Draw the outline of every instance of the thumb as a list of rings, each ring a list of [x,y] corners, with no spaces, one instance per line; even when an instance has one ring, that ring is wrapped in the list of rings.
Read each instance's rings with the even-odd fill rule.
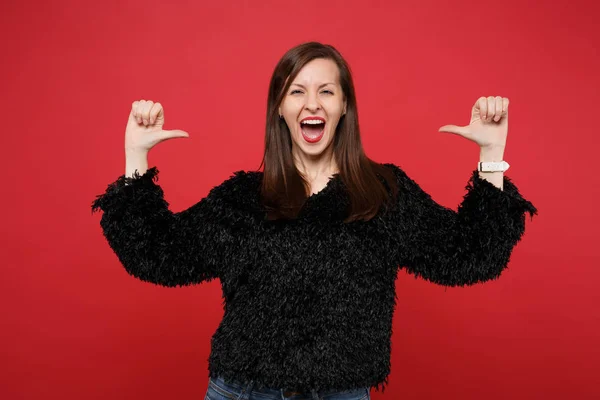
[[[438,131],[440,132],[444,132],[456,134],[463,136],[467,134],[468,134],[468,126],[467,126],[445,125],[441,127],[440,127]]]
[[[159,132],[157,132],[157,139],[163,141],[161,140],[173,139],[171,138],[189,137],[189,135],[186,131],[180,130],[162,130]]]

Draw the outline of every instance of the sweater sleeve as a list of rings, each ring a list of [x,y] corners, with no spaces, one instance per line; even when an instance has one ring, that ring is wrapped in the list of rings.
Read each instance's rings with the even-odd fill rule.
[[[392,242],[396,248],[395,254],[397,263],[405,268],[411,273],[434,283],[446,286],[463,286],[496,279],[507,266],[514,246],[520,241],[525,229],[525,213],[529,212],[531,220],[538,212],[532,203],[524,198],[510,178],[504,175],[503,190],[497,187],[487,180],[480,178],[477,170],[473,170],[466,186],[466,193],[458,207],[458,212],[440,205],[400,168],[392,164],[387,164],[393,167],[399,188],[396,206],[392,215]]]
[[[105,238],[127,272],[140,280],[170,287],[195,284],[219,277],[221,265],[221,255],[225,249],[225,238],[228,234],[225,225],[219,222],[219,212],[222,203],[217,199],[217,189],[213,188],[207,197],[185,210],[175,213],[170,211],[164,198],[162,188],[156,183],[158,170],[153,166],[140,176],[137,169],[132,178],[122,175],[92,202],[92,213],[100,209],[103,211],[100,223]]]

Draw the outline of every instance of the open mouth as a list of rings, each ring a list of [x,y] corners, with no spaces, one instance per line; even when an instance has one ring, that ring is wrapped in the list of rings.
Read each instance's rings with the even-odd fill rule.
[[[305,120],[300,123],[300,129],[302,133],[303,138],[307,141],[312,143],[320,141],[324,134],[325,122],[321,120]]]

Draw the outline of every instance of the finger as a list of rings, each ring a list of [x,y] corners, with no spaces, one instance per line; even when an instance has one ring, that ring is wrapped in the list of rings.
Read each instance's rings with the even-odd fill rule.
[[[489,96],[488,98],[487,96],[487,106],[488,104],[487,119],[489,121],[491,121],[495,114],[495,99],[493,96]]]
[[[132,107],[131,114],[136,121],[136,122],[140,123],[141,122],[138,117],[137,112],[138,107],[139,105],[139,101],[135,101],[133,102],[132,103]]]
[[[150,111],[154,103],[153,101],[149,100],[144,103],[144,105],[142,115],[142,119],[145,126],[148,126],[149,124],[150,115]]]
[[[179,130],[170,130],[171,134],[175,137],[189,137],[189,133],[185,132],[187,131]]]
[[[154,103],[150,110],[149,118],[150,120],[150,124],[153,125],[156,120],[157,117],[162,110],[162,106],[159,102],[155,102],[157,103]]]
[[[500,96],[496,96],[495,99],[495,106],[496,114],[493,121],[497,122],[502,118],[503,114],[503,98]]]
[[[447,125],[444,125],[437,130],[441,132],[451,133],[463,136],[467,135],[469,133],[468,126]]]
[[[479,110],[480,118],[482,121],[486,119],[485,118],[487,113],[487,99],[484,97],[480,97],[477,102]]]
[[[189,135],[186,131],[180,130],[162,130],[156,133],[156,138],[160,141],[162,141],[174,138],[185,137],[189,137]]]
[[[503,98],[503,105],[502,110],[503,108],[503,115],[506,116],[508,115],[508,111],[509,99],[507,98]]]
[[[142,124],[143,122],[142,117],[143,109],[145,102],[146,101],[142,99],[138,101],[136,109],[136,117],[138,124]]]

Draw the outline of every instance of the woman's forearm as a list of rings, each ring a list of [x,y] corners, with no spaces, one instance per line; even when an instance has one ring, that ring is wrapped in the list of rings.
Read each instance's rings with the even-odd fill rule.
[[[504,148],[488,149],[480,148],[480,162],[495,162],[502,161],[504,153]],[[494,172],[482,172],[478,172],[480,178],[487,180],[495,186],[503,190],[503,182],[504,172],[500,171]]]
[[[148,153],[141,151],[131,151],[125,150],[126,158],[126,164],[125,173],[126,177],[133,177],[134,172],[137,170],[139,175],[143,174],[147,171],[148,167]]]

